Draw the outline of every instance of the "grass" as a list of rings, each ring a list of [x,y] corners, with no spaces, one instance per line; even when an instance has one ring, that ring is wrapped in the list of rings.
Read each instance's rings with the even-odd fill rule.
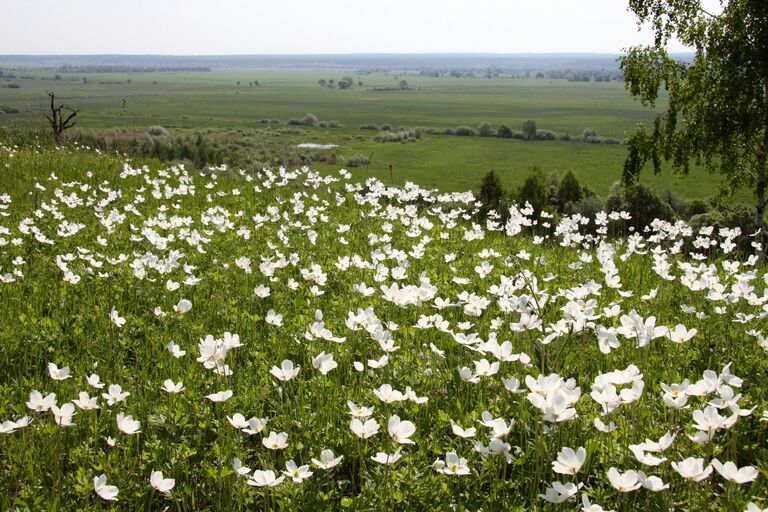
[[[415,144],[384,144],[371,141],[376,132],[358,130],[359,125],[369,124],[447,129],[462,125],[473,127],[487,120],[494,128],[503,123],[518,131],[526,119],[536,120],[538,128],[579,136],[585,128],[594,128],[600,135],[619,139],[639,121],[648,122],[653,114],[631,99],[620,82],[581,83],[558,80],[506,78],[432,78],[399,72],[356,74],[352,70],[267,69],[229,70],[205,73],[73,74],[61,73],[62,80],[51,80],[53,72],[33,71],[17,73],[36,79],[19,79],[20,89],[0,88],[0,103],[21,109],[20,115],[0,115],[0,126],[44,127],[49,90],[54,90],[59,101],[81,109],[77,125],[84,130],[124,130],[126,137],[141,136],[150,125],[167,126],[173,136],[204,133],[226,146],[236,141],[246,145],[243,167],[263,163],[274,165],[299,142],[316,141],[338,144],[338,163],[355,154],[374,155],[370,174],[389,180],[389,163],[393,165],[396,184],[410,181],[444,190],[476,189],[486,170],[494,168],[508,187],[517,186],[532,165],[550,174],[572,169],[581,180],[602,195],[620,176],[626,149],[620,146],[559,142],[530,143],[474,137],[426,136]],[[655,177],[647,168],[642,180],[662,191],[669,189],[687,199],[714,196],[719,178],[697,169],[681,181],[667,172]],[[267,132],[261,119],[277,119],[283,124],[290,118],[302,118],[308,111],[317,115],[321,121],[338,121],[342,128],[304,128],[301,135],[274,136],[279,127]],[[338,79],[350,73],[365,84],[345,91],[318,86],[318,79]],[[397,85],[404,78],[412,90],[377,92],[372,88]],[[735,196],[738,201],[750,202],[749,192],[742,190]],[[249,87],[255,79],[263,86]]]
[[[768,466],[765,380],[768,375],[765,353],[766,269],[721,251],[723,233],[708,250],[694,248],[695,235],[674,229],[626,239],[576,233],[564,222],[558,231],[537,231],[545,240],[536,244],[518,216],[502,232],[475,224],[472,197],[398,190],[370,180],[366,187],[305,172],[258,175],[148,167],[79,149],[0,146],[0,347],[0,422],[31,416],[28,427],[4,423],[0,443],[0,507],[4,510],[546,510],[575,510],[579,496],[554,506],[539,497],[553,481],[584,485],[575,491],[607,509],[741,511],[751,502],[765,506]],[[716,473],[700,482],[687,481],[670,465],[691,457],[732,462],[756,470],[757,479],[736,485]],[[50,411],[32,412],[26,404],[32,390],[55,394],[60,407],[84,391],[97,398],[98,410],[75,410],[74,426],[58,426]],[[232,467],[235,457],[252,470],[283,470],[288,461],[309,465],[314,474],[300,484],[287,480],[270,489],[253,486]],[[535,379],[547,377],[562,392],[569,378],[581,392],[564,411],[551,396],[549,404],[563,415],[558,422],[533,396]],[[608,469],[639,470],[661,477],[669,490],[618,492],[607,477]],[[756,409],[715,430],[710,443],[696,444],[696,415],[719,397],[733,406],[713,411],[720,417]],[[676,434],[660,465],[651,467],[636,459],[628,445]],[[613,370],[626,371],[614,382],[624,399],[607,415],[590,393]],[[381,431],[364,441],[351,431],[348,400],[369,408]],[[199,343],[209,335],[222,341],[229,332],[242,341],[206,369]],[[703,391],[689,393],[687,410],[665,406],[661,385],[687,380]],[[635,311],[642,321],[637,334],[616,334],[619,345],[606,354],[598,347],[598,325],[613,329],[628,325]],[[555,474],[552,464],[563,447],[585,448],[586,459],[576,475]],[[468,461],[469,475],[455,476],[438,472],[431,465],[453,450]],[[95,372],[105,384],[118,384],[131,395],[110,406],[85,378]],[[386,428],[392,416],[414,423],[413,444],[398,444]],[[372,392],[384,383],[429,400],[383,402]],[[269,419],[263,431],[250,436],[229,421],[235,413]],[[116,504],[96,494],[93,479],[103,474],[119,490]],[[295,378],[281,382],[269,370],[287,358],[302,368]],[[157,469],[176,482],[167,497],[151,487],[148,476]],[[310,465],[326,447],[344,459],[328,471]],[[120,412],[140,421],[139,434],[122,433],[115,420]],[[323,376],[312,363],[321,352],[332,355],[339,366]],[[271,430],[289,435],[285,449],[271,450],[262,441]],[[687,341],[672,342],[670,330],[679,324],[698,331]],[[392,455],[400,447],[402,458],[390,466],[373,461],[378,451]],[[451,422],[478,430],[471,440],[454,435]],[[47,364],[70,368],[70,379],[53,380]],[[161,389],[165,378],[184,383],[184,391],[172,395]],[[505,356],[489,344],[495,332],[499,344],[509,340],[511,352]],[[479,423],[485,411],[504,422],[493,429]],[[659,336],[645,344],[641,335],[654,320]],[[594,428],[595,417],[618,427],[608,434]],[[228,389],[234,395],[222,403],[205,397]],[[176,359],[166,347],[171,339],[187,354]],[[419,292],[383,292],[392,282]],[[182,298],[193,303],[188,313],[173,312]],[[645,384],[634,400],[628,380]],[[352,287],[362,282],[373,290],[367,297]],[[477,335],[484,343],[467,343],[458,334]],[[460,367],[467,367],[476,384],[460,377]],[[282,322],[267,323],[271,310],[283,316]],[[254,294],[259,285],[271,288],[266,298]],[[481,360],[501,365],[496,374],[486,365]],[[389,359],[380,369],[369,360]],[[610,231],[626,233],[617,220]],[[112,308],[125,324],[110,320]],[[454,304],[443,308],[438,296]]]

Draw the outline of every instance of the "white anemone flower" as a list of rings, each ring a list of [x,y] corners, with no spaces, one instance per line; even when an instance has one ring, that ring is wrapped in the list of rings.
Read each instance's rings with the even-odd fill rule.
[[[150,475],[150,483],[153,488],[168,496],[175,485],[175,480],[170,478],[164,478],[162,471],[157,471],[153,470]]]
[[[287,382],[297,376],[300,370],[300,366],[295,367],[292,361],[286,359],[281,362],[281,367],[273,366],[270,371],[273,376],[279,380]]]
[[[103,474],[98,477],[94,477],[93,481],[94,483],[94,489],[98,496],[105,500],[110,501],[116,501],[118,500],[117,496],[119,491],[116,486],[106,484],[106,476],[107,475]]]

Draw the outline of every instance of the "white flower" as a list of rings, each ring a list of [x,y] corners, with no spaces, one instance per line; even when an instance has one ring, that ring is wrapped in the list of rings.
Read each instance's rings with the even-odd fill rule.
[[[637,473],[639,481],[643,487],[653,492],[658,492],[669,488],[669,484],[665,484],[659,477],[655,476],[646,476],[643,471],[638,471]]]
[[[51,379],[56,380],[64,380],[70,377],[69,372],[69,367],[58,368],[56,364],[52,363],[48,363],[48,368]]]
[[[378,389],[374,389],[373,392],[375,396],[385,403],[391,403],[406,400],[402,393],[396,390],[389,384],[382,384]]]
[[[286,448],[288,446],[287,442],[288,434],[284,432],[278,433],[271,431],[267,437],[262,439],[262,444],[267,448],[273,450],[278,450]]]
[[[97,401],[98,397],[96,396],[91,398],[87,392],[81,391],[79,394],[79,398],[71,401],[82,410],[89,410],[98,409]]]
[[[638,477],[638,473],[633,470],[629,470],[624,473],[620,473],[615,467],[612,467],[608,470],[607,475],[612,486],[620,492],[630,492],[636,490],[642,485]]]
[[[411,421],[401,421],[398,415],[392,415],[388,422],[388,432],[391,438],[396,442],[400,444],[416,444],[409,438],[415,433],[416,427]]]
[[[90,376],[86,378],[88,384],[92,387],[96,389],[102,389],[104,386],[104,384],[100,382],[100,378],[99,375],[95,374],[91,374]]]
[[[63,426],[73,426],[72,419],[73,415],[75,414],[74,409],[74,405],[71,403],[66,403],[60,408],[53,404],[50,409],[54,416],[55,421],[58,425]]]
[[[372,415],[375,408],[376,407],[372,407],[358,406],[353,402],[348,400],[347,403],[348,407],[350,410],[350,414],[354,417],[364,418]]]
[[[242,476],[244,476],[250,473],[250,468],[243,466],[241,460],[238,458],[234,458],[233,461],[232,466],[236,473]]]
[[[323,449],[320,455],[320,460],[313,458],[311,460],[318,468],[328,470],[340,463],[344,456],[340,456],[334,459],[334,454],[332,450],[328,449]]]
[[[375,419],[369,419],[364,422],[366,423],[361,422],[358,418],[353,418],[350,424],[350,429],[359,437],[363,439],[367,439],[371,437],[379,432],[380,426]]]
[[[465,458],[461,458],[454,452],[448,452],[445,456],[445,460],[436,460],[432,467],[437,471],[449,475],[454,475],[458,476],[463,475],[467,475],[471,473],[471,471],[467,464],[467,460]]]
[[[175,312],[179,314],[183,314],[191,310],[192,306],[192,302],[186,299],[181,299],[173,308]]]
[[[374,456],[371,457],[371,459],[380,464],[389,465],[393,464],[398,461],[401,457],[401,448],[399,448],[391,455],[387,454],[383,452],[379,452]]]
[[[276,478],[274,471],[270,470],[254,470],[250,479],[247,480],[248,485],[260,487],[274,487],[283,482],[285,477],[281,475],[282,476]]]
[[[304,465],[297,467],[296,463],[292,460],[286,461],[286,470],[282,472],[286,476],[292,479],[296,483],[300,483],[311,476],[313,472],[309,470],[309,465]]]
[[[175,358],[180,358],[186,354],[186,351],[181,350],[180,347],[171,340],[168,344],[167,347],[171,355]]]
[[[130,415],[126,416],[122,413],[118,413],[116,417],[117,427],[118,425],[119,430],[128,435],[136,434],[142,432],[139,430],[140,426],[140,422],[133,419]]]
[[[42,394],[38,391],[33,389],[29,396],[29,400],[26,404],[28,408],[37,412],[43,412],[49,410],[52,406],[56,404],[56,397],[55,393],[51,393],[43,398]]]
[[[741,484],[752,482],[758,477],[758,472],[753,466],[746,466],[739,469],[733,462],[729,461],[722,463],[717,459],[713,459],[711,464],[723,478],[736,483]]]
[[[319,371],[324,375],[327,375],[327,373],[336,368],[338,365],[333,359],[333,354],[327,354],[324,352],[322,352],[312,359],[313,367]]]
[[[233,392],[234,391],[230,390],[223,391],[207,395],[205,397],[214,402],[223,402],[227,400],[233,396]]]
[[[179,393],[185,389],[182,382],[175,383],[170,379],[166,379],[163,383],[162,389],[167,392],[173,394]]]
[[[162,471],[156,471],[152,470],[150,477],[150,482],[153,488],[167,495],[169,495],[171,491],[175,485],[175,480],[168,478],[164,478]]]
[[[265,320],[269,324],[277,326],[282,326],[283,319],[283,315],[277,313],[271,308],[267,313]]]
[[[110,319],[113,323],[119,327],[122,327],[126,322],[125,318],[119,316],[117,310],[113,307],[110,312]]]
[[[679,462],[672,462],[672,466],[683,478],[695,481],[700,481],[705,479],[711,474],[713,469],[711,465],[704,466],[704,459],[690,457]]]
[[[568,447],[564,447],[558,454],[558,459],[552,462],[554,472],[561,474],[572,475],[577,473],[584,463],[586,459],[586,452],[585,448],[581,447],[576,451]]]
[[[462,438],[470,438],[475,436],[476,432],[476,428],[472,427],[468,428],[469,429],[464,429],[455,423],[451,419],[452,430],[455,435]]]
[[[117,496],[119,491],[116,486],[108,485],[106,483],[106,475],[102,473],[102,475],[93,479],[95,492],[99,495],[102,499],[110,501],[117,501]]]
[[[571,482],[566,483],[564,484],[559,481],[554,481],[551,486],[546,488],[545,494],[539,494],[538,496],[551,503],[557,504],[562,503],[567,500],[576,495],[581,484],[578,486]]]
[[[102,396],[107,402],[108,405],[111,406],[115,404],[124,400],[131,394],[128,392],[123,392],[121,386],[117,384],[113,384],[109,386],[107,393],[103,393]]]
[[[279,380],[284,381],[288,381],[292,379],[297,376],[300,370],[300,366],[296,366],[295,369],[293,362],[289,360],[283,360],[280,368],[273,366],[269,372]]]

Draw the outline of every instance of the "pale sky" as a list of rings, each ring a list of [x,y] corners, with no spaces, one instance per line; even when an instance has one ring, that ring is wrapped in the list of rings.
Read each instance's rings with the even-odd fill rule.
[[[620,53],[623,47],[652,42],[651,31],[638,32],[634,15],[627,11],[628,0],[381,0],[374,2],[362,0],[132,0],[0,0],[3,20],[0,36],[0,54],[164,54],[187,55],[250,54],[486,52],[491,53],[540,53],[573,52]],[[683,46],[677,44],[670,46],[670,51],[685,51]]]

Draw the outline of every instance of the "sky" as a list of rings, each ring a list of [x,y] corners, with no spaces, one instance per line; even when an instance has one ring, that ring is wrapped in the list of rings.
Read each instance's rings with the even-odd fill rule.
[[[114,0],[1,0],[4,21],[0,36],[0,54],[152,54],[195,55],[250,54],[384,53],[558,53],[563,52],[620,53],[624,47],[652,43],[651,30],[638,31],[635,16],[627,10],[627,0],[382,0],[135,0],[128,2]],[[670,51],[686,51],[680,43],[672,43]]]

